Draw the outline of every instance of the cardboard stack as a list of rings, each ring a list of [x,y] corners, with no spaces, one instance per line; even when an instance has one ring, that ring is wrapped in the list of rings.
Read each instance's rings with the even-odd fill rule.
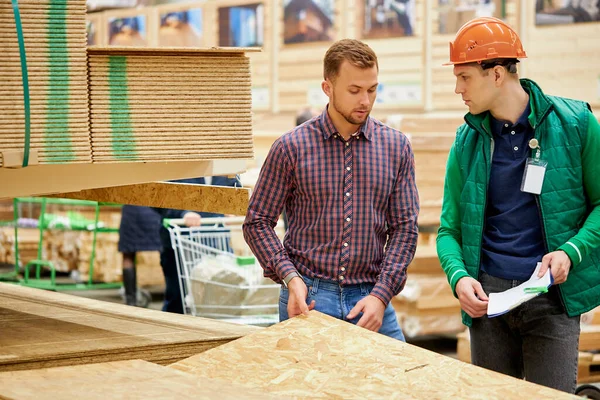
[[[86,0],[20,0],[19,5],[26,55],[30,102],[30,149],[32,156],[30,163],[35,163],[33,154],[37,152],[37,162],[41,164],[58,163],[91,163],[91,153],[89,133],[88,101],[86,75]],[[2,81],[0,89],[0,166],[20,165],[25,144],[25,116],[24,85],[21,67],[21,60],[15,18],[10,0],[0,0],[0,74]]]
[[[89,47],[89,69],[91,133],[93,163],[118,162],[141,162],[165,160],[203,160],[223,158],[248,159],[253,158],[253,149],[251,119],[251,90],[249,60],[242,49],[155,49],[133,48],[97,48]]]

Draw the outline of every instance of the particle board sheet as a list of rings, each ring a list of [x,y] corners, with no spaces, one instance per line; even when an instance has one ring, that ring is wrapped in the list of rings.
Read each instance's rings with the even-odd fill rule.
[[[253,159],[250,63],[242,48],[225,51],[218,49],[119,49],[90,47],[88,51],[92,156],[94,162],[139,162],[174,160],[202,160],[224,158]]]
[[[244,387],[232,383],[206,379],[199,380],[193,375],[141,360],[122,361],[24,371],[0,372],[0,398],[19,400],[36,400],[49,397],[56,400],[86,399],[91,400],[120,399],[134,400],[191,399],[205,399],[234,400],[241,399],[264,400],[277,399],[263,391]]]
[[[181,371],[194,374],[201,378],[218,379],[265,391],[282,398],[307,398],[437,399],[441,398],[464,399],[568,399],[577,397],[480,368],[364,329],[343,321],[312,311],[308,317],[301,316],[278,324],[230,343],[181,361],[170,366]]]
[[[89,130],[86,43],[86,0],[19,0],[19,5],[25,49],[29,91],[30,115],[30,149],[37,150],[39,164],[91,162],[91,150]],[[25,105],[24,86],[16,25],[11,0],[0,0],[0,73],[2,84],[0,88],[0,166],[5,166],[3,153],[22,152],[25,145]]]
[[[140,359],[160,364],[168,364],[233,340],[258,329],[254,327],[227,323],[206,319],[126,306],[121,304],[110,303],[58,293],[0,283],[0,325],[2,332],[0,336],[0,371],[33,369],[101,362]]]

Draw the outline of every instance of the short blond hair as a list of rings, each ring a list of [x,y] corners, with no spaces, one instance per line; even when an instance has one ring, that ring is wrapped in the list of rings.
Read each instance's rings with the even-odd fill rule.
[[[358,40],[352,39],[343,39],[334,43],[327,51],[324,58],[324,79],[334,80],[338,76],[340,67],[345,60],[354,66],[363,69],[368,69],[375,66],[378,70],[378,61],[375,52],[366,44]]]

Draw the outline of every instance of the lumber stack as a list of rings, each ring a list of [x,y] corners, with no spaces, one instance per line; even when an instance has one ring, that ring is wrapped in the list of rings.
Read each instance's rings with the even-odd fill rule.
[[[242,50],[233,50],[98,48],[88,49],[89,69],[91,136],[94,163],[188,160],[206,160],[224,158],[253,159],[251,116],[251,91],[249,59]]]
[[[573,397],[561,392],[492,372],[367,330],[311,310],[309,316],[296,317],[174,364],[169,367],[195,375],[200,379],[216,379],[251,388],[261,390],[282,398],[397,398],[400,393],[402,398],[427,399],[435,398],[486,399],[503,399],[542,398],[565,399]]]
[[[86,72],[86,0],[19,0],[19,5],[25,48],[29,84],[31,129],[30,135],[31,141],[30,150],[37,150],[38,162],[42,164],[57,163],[86,163],[91,162],[88,116],[88,102]],[[22,153],[25,145],[25,113],[24,88],[16,25],[11,0],[0,0],[0,75],[2,79],[0,90],[0,166],[7,166],[5,159],[10,154]]]
[[[20,228],[18,233],[19,261],[22,265],[26,265],[29,261],[37,259],[38,255],[39,233],[39,229],[34,229]],[[0,227],[0,263],[15,264],[15,249],[14,245],[15,239],[13,227]]]
[[[199,318],[131,307],[68,295],[0,283],[0,324],[2,328],[0,339],[0,371],[32,369],[113,361],[140,359],[160,364],[168,364],[226,343],[258,329],[253,327],[232,324]]]

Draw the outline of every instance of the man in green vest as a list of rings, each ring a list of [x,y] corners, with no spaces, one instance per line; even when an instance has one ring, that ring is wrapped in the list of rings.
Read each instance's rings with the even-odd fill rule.
[[[470,327],[472,362],[476,365],[567,392],[574,392],[576,385],[580,315],[600,305],[600,126],[587,103],[546,95],[534,81],[518,78],[516,64],[527,55],[516,32],[502,21],[494,18],[478,18],[464,25],[450,44],[450,65],[454,66],[457,92],[469,108],[464,124],[459,127],[448,159],[440,227],[437,239],[438,256],[451,286],[461,305],[464,324]],[[519,286],[534,274],[538,261],[542,264],[536,276],[542,277],[549,268],[554,284],[545,292],[499,316],[488,316],[488,296]]]

